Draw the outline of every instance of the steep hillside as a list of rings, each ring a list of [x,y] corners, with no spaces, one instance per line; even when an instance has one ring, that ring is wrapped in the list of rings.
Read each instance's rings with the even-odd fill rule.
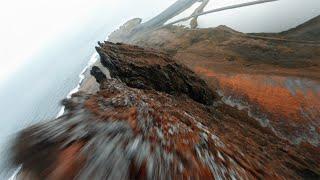
[[[301,41],[301,42],[305,41],[314,42],[319,44],[320,38],[320,15],[319,15],[302,24],[290,29],[289,30],[278,33],[249,33],[249,35],[259,36],[263,37],[274,38],[284,39],[292,41]]]
[[[297,27],[281,33],[279,34],[288,38],[291,38],[299,40],[319,41],[320,41],[320,16],[318,16],[298,26]]]

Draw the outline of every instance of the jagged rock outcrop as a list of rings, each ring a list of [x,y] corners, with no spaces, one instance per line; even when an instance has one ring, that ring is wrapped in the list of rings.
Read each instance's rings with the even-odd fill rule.
[[[93,75],[98,83],[102,83],[103,81],[107,79],[107,76],[103,73],[99,67],[95,66],[94,65],[91,69],[90,74]]]
[[[141,69],[146,69],[152,74],[167,73],[163,65],[174,65],[181,77],[197,77],[182,66],[176,66],[172,59],[166,59],[167,55],[154,51],[126,45],[105,43],[99,48],[101,60],[108,58],[110,70],[111,76],[123,81],[108,78],[99,67],[94,67],[91,72],[100,84],[100,90],[94,94],[77,93],[73,95],[71,99],[63,101],[67,111],[63,116],[51,121],[39,123],[23,130],[17,136],[12,147],[12,164],[17,165],[23,165],[18,178],[23,179],[158,179],[295,179],[312,178],[316,179],[320,177],[320,159],[317,155],[320,150],[308,144],[294,145],[277,137],[270,129],[261,127],[257,121],[249,117],[246,113],[226,105],[216,99],[213,107],[194,101],[190,95],[182,95],[178,85],[182,83],[172,77],[167,79],[170,86],[176,93],[170,94],[158,91],[153,83],[152,76],[141,76]],[[143,85],[136,85],[128,80],[125,72],[132,75],[137,79],[142,79]],[[192,80],[193,85],[203,87],[201,80]],[[153,68],[154,62],[159,69]]]
[[[213,104],[214,95],[212,91],[203,80],[198,77],[191,71],[183,65],[178,64],[167,54],[156,51],[152,49],[144,49],[137,46],[133,46],[124,44],[116,44],[109,42],[99,43],[100,47],[96,47],[97,51],[100,55],[102,65],[109,69],[111,77],[119,79],[130,87],[142,89],[153,89],[159,91],[177,95],[181,94],[185,94],[196,101],[208,105]]]

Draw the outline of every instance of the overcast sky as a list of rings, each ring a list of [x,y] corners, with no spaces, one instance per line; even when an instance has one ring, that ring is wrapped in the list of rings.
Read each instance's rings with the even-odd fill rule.
[[[160,12],[176,0],[0,0],[0,84],[12,74],[25,64],[31,61],[33,56],[41,51],[42,48],[54,41],[61,41],[64,37],[68,36],[89,26],[97,26],[97,31],[100,26],[109,25],[109,29],[106,29],[106,33],[111,31],[130,18],[137,17],[148,19]],[[315,16],[320,14],[320,0],[279,0],[279,2],[272,3],[250,7],[213,14],[200,18],[200,23],[202,27],[216,26],[222,24],[228,25],[237,30],[248,32],[272,32],[281,31],[297,25]],[[212,0],[206,10],[218,7],[242,2],[246,2],[249,0]]]

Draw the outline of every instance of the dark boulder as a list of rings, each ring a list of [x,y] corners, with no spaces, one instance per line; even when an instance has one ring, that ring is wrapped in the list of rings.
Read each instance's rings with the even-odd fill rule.
[[[98,83],[102,83],[103,81],[107,79],[106,75],[102,72],[100,68],[96,66],[93,66],[90,72],[91,75],[95,77],[95,78]]]

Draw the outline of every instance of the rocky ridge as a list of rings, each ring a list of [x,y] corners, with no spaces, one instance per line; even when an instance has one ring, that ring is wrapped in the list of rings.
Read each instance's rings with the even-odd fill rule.
[[[109,70],[112,77],[117,78],[131,87],[142,89],[153,89],[159,91],[177,95],[182,94],[186,94],[192,99],[201,103],[208,105],[213,103],[214,96],[212,91],[203,80],[197,77],[194,73],[184,66],[175,62],[168,54],[156,51],[152,49],[144,49],[137,46],[131,46],[123,44],[114,44],[110,42],[103,43],[99,43],[100,47],[95,48],[101,57],[101,63]]]
[[[317,40],[319,29],[319,16],[293,29],[280,33],[264,33],[248,34],[236,31],[226,26],[219,26],[214,28],[192,29],[180,26],[169,26],[153,30],[140,35],[135,34],[124,38],[120,32],[116,31],[109,36],[109,40],[113,42],[122,42],[160,50],[170,54],[179,63],[185,65],[206,81],[210,88],[215,89],[221,94],[228,103],[241,109],[247,109],[248,114],[252,115],[264,126],[268,126],[272,129],[282,138],[288,139],[293,143],[307,142],[320,147],[320,118],[320,93],[319,89],[320,71],[320,44]]]
[[[152,49],[145,49],[135,46],[105,42],[97,48],[101,58],[102,67],[94,67],[91,72],[100,85],[100,90],[95,94],[78,93],[73,95],[71,99],[64,101],[66,112],[63,116],[51,121],[39,123],[28,128],[19,133],[12,147],[12,164],[17,165],[22,164],[22,169],[19,175],[19,179],[183,179],[187,178],[202,179],[302,179],[312,178],[316,179],[320,177],[320,165],[319,149],[307,144],[293,145],[286,141],[277,137],[270,129],[261,127],[257,121],[249,117],[246,113],[226,105],[217,98],[210,97],[211,91],[202,80],[185,67],[178,64],[170,56]],[[104,66],[110,70],[111,80],[103,71]],[[166,76],[156,82],[149,78]],[[169,92],[164,89],[162,83],[171,88]],[[185,89],[189,84],[198,88]],[[146,77],[145,72],[152,74]]]

